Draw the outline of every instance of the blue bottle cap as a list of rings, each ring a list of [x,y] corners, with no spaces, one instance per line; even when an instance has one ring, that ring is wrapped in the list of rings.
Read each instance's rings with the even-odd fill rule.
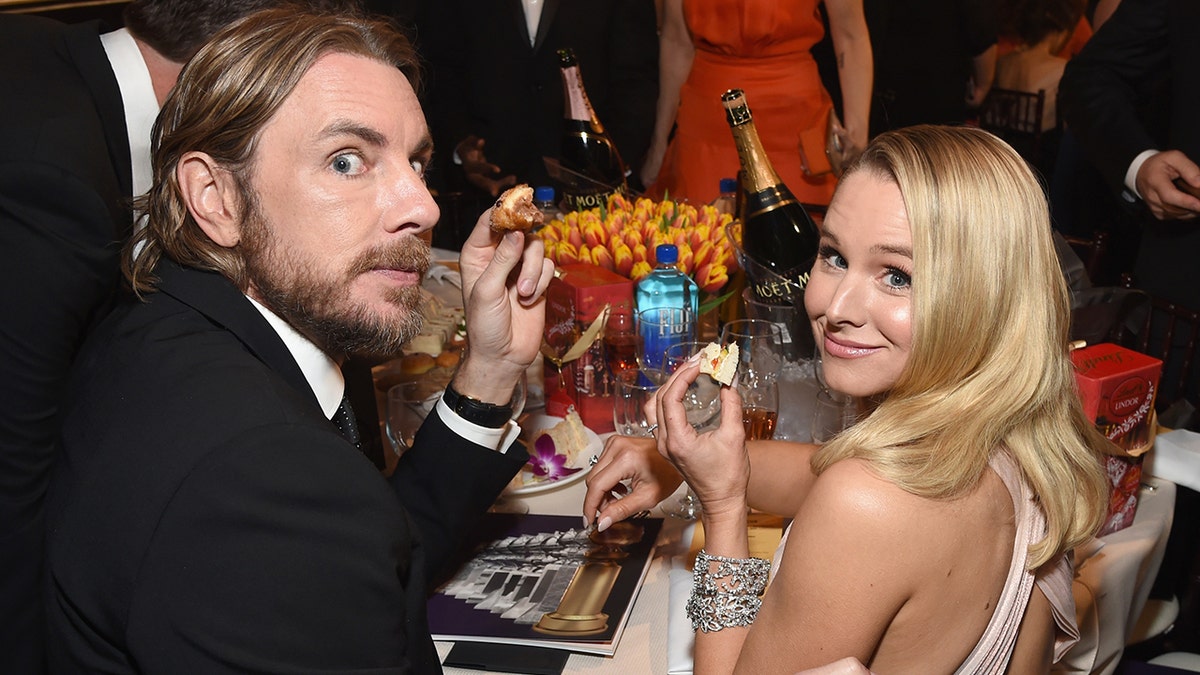
[[[541,202],[553,202],[555,198],[555,189],[551,186],[540,186],[535,188],[534,193],[534,200]]]
[[[658,264],[675,264],[678,260],[678,250],[676,246],[672,244],[659,244],[655,250],[655,257]]]
[[[721,178],[719,182],[719,190],[721,194],[737,192],[737,178]]]

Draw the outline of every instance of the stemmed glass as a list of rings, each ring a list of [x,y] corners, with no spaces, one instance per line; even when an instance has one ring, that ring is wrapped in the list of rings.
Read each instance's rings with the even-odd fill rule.
[[[708,375],[700,375],[689,387],[683,399],[683,403],[687,419],[694,429],[700,431],[709,426],[718,418],[720,410],[720,385]],[[663,358],[664,371],[668,374],[673,373],[691,357],[705,348],[708,343],[701,341],[686,341],[670,346],[665,350]],[[672,507],[663,509],[669,515],[687,520],[693,520],[699,516],[701,508],[700,503],[694,492],[689,487],[684,495],[679,498]]]
[[[387,416],[385,422],[385,431],[394,453],[398,456],[411,447],[417,431],[423,423],[426,416],[436,403],[442,391],[430,389],[427,384],[417,381],[393,385],[387,392]]]
[[[853,397],[830,389],[825,379],[821,354],[819,348],[814,355],[815,374],[820,387],[815,398],[810,430],[813,443],[822,444],[830,440],[840,432],[854,425],[857,420],[857,407]]]
[[[772,439],[778,418],[779,398],[778,381],[783,362],[783,343],[779,325],[771,321],[752,319],[731,321],[722,329],[721,340],[722,345],[736,344],[739,350],[739,361],[736,378],[736,385],[743,402],[743,419],[747,440]]]

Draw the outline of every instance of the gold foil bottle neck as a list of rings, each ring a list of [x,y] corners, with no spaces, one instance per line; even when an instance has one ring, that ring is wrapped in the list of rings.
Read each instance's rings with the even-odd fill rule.
[[[742,169],[742,184],[747,194],[755,194],[778,184],[780,180],[773,168],[759,137],[743,91],[739,89],[730,89],[721,96],[741,163]]]
[[[721,99],[726,111],[727,120],[732,127],[737,127],[752,121],[752,116],[748,107],[743,90],[739,89],[730,89],[722,94]]]

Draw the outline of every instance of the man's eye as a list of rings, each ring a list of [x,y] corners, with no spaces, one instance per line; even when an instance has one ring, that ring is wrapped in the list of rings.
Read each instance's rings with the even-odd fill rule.
[[[362,158],[357,155],[350,153],[345,153],[335,156],[331,164],[333,170],[344,175],[357,175],[363,172],[365,168]]]
[[[426,169],[427,164],[425,160],[421,159],[413,159],[409,161],[412,168],[418,175],[423,177]]]

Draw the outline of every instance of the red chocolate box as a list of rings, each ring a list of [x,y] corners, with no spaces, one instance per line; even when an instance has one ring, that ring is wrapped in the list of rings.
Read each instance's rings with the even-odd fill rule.
[[[612,311],[621,310],[629,312],[633,305],[633,282],[627,278],[597,266],[588,264],[567,264],[559,267],[559,275],[552,280],[546,292],[546,313],[545,340],[554,354],[563,355],[577,341],[606,306]],[[613,432],[613,378],[607,365],[603,342],[599,334],[588,350],[581,356],[563,366],[561,377],[556,366],[547,357],[545,375],[546,411],[548,415],[563,416],[570,405],[575,406],[585,425],[597,433]]]
[[[1152,445],[1155,430],[1154,406],[1162,365],[1161,360],[1109,343],[1103,343],[1072,351],[1072,359],[1076,368],[1076,380],[1084,411],[1096,424],[1098,429],[1117,445],[1124,455],[1105,457],[1111,488],[1109,509],[1100,536],[1122,529],[1132,524],[1137,506],[1137,493],[1142,471],[1142,456]]]

